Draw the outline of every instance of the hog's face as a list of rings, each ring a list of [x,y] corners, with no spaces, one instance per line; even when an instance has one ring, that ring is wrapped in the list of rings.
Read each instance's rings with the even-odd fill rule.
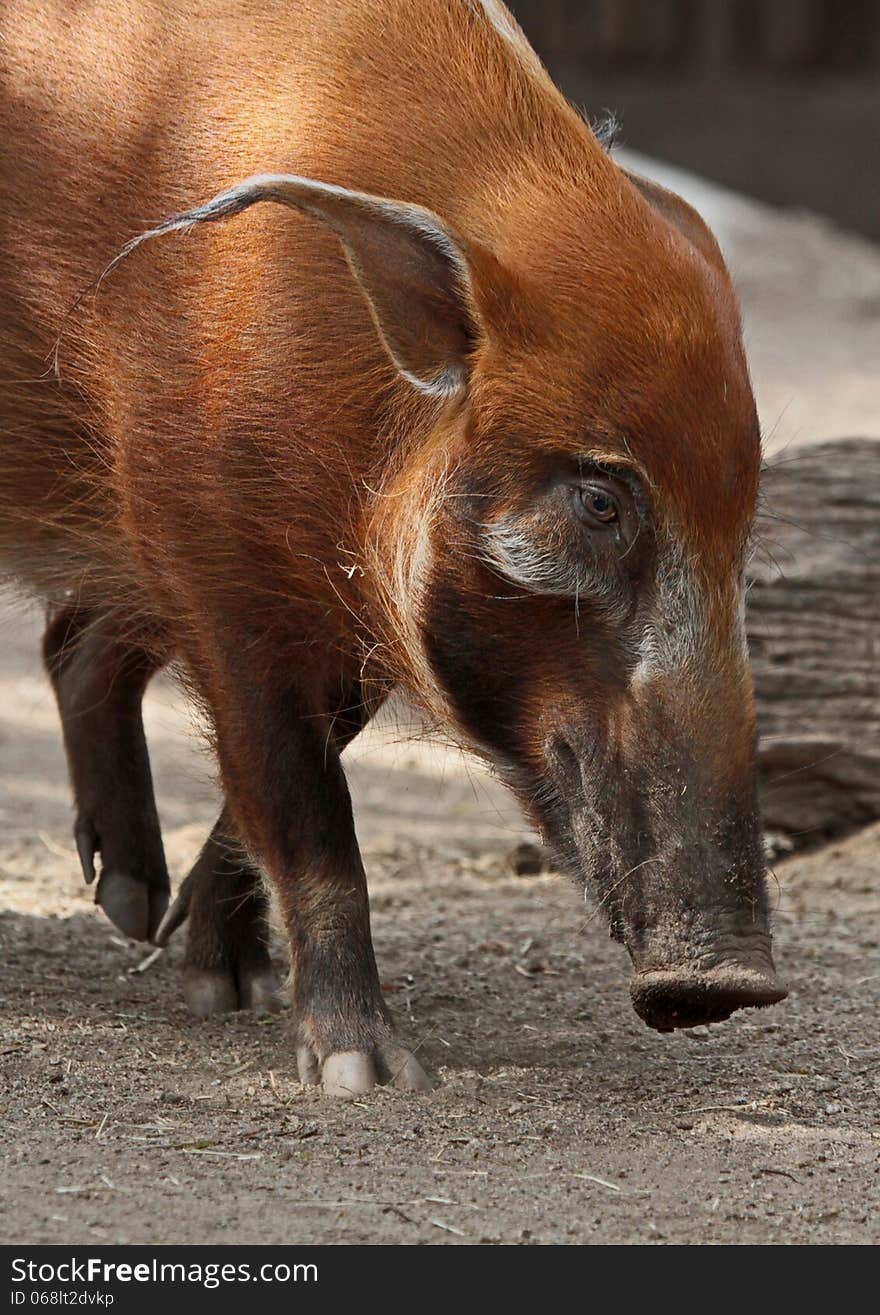
[[[447,702],[451,718],[512,786],[565,865],[592,889],[634,962],[633,1001],[644,1021],[661,1030],[720,1020],[742,1006],[768,1004],[783,998],[770,954],[763,848],[756,788],[754,707],[744,628],[743,566],[758,484],[761,447],[730,286],[705,263],[687,253],[673,288],[661,288],[638,309],[631,306],[601,342],[552,333],[532,359],[485,356],[475,371],[472,406],[443,450],[444,469],[423,509],[417,615],[425,671]]]

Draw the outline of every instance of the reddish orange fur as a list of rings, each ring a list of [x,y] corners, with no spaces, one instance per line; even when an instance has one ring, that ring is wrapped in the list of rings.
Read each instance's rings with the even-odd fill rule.
[[[444,482],[464,469],[490,474],[513,509],[528,495],[524,474],[544,458],[595,453],[642,473],[661,545],[692,570],[700,603],[699,652],[675,688],[695,746],[711,742],[700,688],[730,713],[738,750],[711,770],[719,795],[747,788],[753,733],[751,692],[735,619],[741,561],[756,495],[760,451],[734,296],[715,243],[690,208],[626,177],[530,56],[523,57],[468,0],[259,0],[108,0],[82,7],[63,0],[8,0],[0,20],[5,92],[0,110],[2,426],[0,430],[0,555],[27,586],[50,598],[72,585],[87,606],[116,609],[127,624],[162,634],[161,655],[179,657],[221,740],[243,745],[224,778],[238,827],[271,868],[285,864],[254,782],[271,769],[265,744],[247,740],[249,713],[230,695],[230,670],[245,671],[253,690],[283,690],[292,679],[326,735],[332,708],[361,674],[405,683],[442,718],[457,720],[420,652],[416,591],[403,596],[393,570],[411,559],[427,515],[436,516],[433,558],[450,564],[477,614],[496,578],[461,561],[443,500]],[[467,398],[447,407],[418,395],[395,373],[334,235],[310,217],[269,206],[142,246],[67,318],[65,314],[129,237],[257,171],[288,172],[428,207],[459,235],[469,255],[480,329]],[[555,724],[591,709],[612,728],[615,701],[640,702],[580,654],[569,607],[533,599],[532,631],[505,631],[498,643],[530,677],[530,696],[515,707],[530,765],[539,764]],[[49,365],[61,331],[57,379]],[[535,636],[556,635],[544,655]]]
[[[223,526],[223,489],[203,456],[205,433],[216,455],[229,431],[245,427],[266,473],[287,462],[307,489],[321,483],[341,502],[387,463],[388,416],[409,402],[385,358],[333,237],[305,217],[253,211],[231,225],[144,248],[67,322],[60,352],[61,387],[47,377],[51,349],[70,305],[131,234],[259,168],[279,168],[428,205],[468,238],[484,243],[527,299],[530,343],[503,342],[477,385],[474,410],[481,428],[522,418],[535,440],[582,446],[585,437],[648,418],[651,433],[638,457],[690,533],[732,541],[748,522],[756,470],[750,404],[730,287],[634,190],[549,82],[520,67],[498,35],[462,1],[288,4],[273,0],[239,10],[219,0],[155,4],[114,0],[84,10],[46,1],[6,5],[3,22],[7,90],[0,138],[5,185],[2,340],[10,417],[4,421],[6,472],[0,491],[4,520],[29,521],[25,535],[42,540],[58,522],[66,554],[76,512],[83,554],[119,584],[144,579],[144,566],[125,532],[127,509],[175,494],[173,470],[187,469],[184,504]],[[321,561],[333,550],[302,486],[292,503],[281,479],[262,482],[264,538],[277,562],[289,525]],[[718,414],[744,427],[742,456],[719,449]],[[314,594],[313,572],[294,570],[293,596]],[[741,392],[721,406],[722,372],[730,366]],[[131,444],[150,466],[134,481],[124,448]],[[57,503],[45,494],[47,463],[58,483]],[[68,429],[90,427],[94,451]],[[44,457],[48,426],[58,447]]]

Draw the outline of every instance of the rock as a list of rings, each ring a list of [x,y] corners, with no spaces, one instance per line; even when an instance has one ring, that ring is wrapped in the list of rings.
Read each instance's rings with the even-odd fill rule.
[[[791,837],[780,831],[770,832],[764,832],[764,850],[768,862],[774,862],[781,858],[786,856],[794,851],[795,845]]]

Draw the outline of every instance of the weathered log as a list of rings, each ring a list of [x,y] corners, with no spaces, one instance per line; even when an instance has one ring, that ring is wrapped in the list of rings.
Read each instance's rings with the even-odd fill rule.
[[[815,843],[880,819],[880,440],[848,439],[795,449],[766,466],[747,606],[747,620],[758,705],[760,771],[766,828],[785,832],[798,845]]]

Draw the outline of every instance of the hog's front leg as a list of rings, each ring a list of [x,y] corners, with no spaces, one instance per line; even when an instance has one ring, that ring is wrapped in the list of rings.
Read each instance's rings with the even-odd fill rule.
[[[298,1070],[303,1083],[321,1083],[328,1094],[351,1097],[364,1093],[380,1082],[416,1092],[431,1085],[415,1058],[398,1044],[381,991],[372,944],[365,874],[355,834],[350,797],[337,750],[332,717],[316,710],[303,696],[267,692],[269,682],[246,682],[226,690],[214,703],[218,750],[229,802],[239,833],[260,857],[279,902],[289,942]]]

